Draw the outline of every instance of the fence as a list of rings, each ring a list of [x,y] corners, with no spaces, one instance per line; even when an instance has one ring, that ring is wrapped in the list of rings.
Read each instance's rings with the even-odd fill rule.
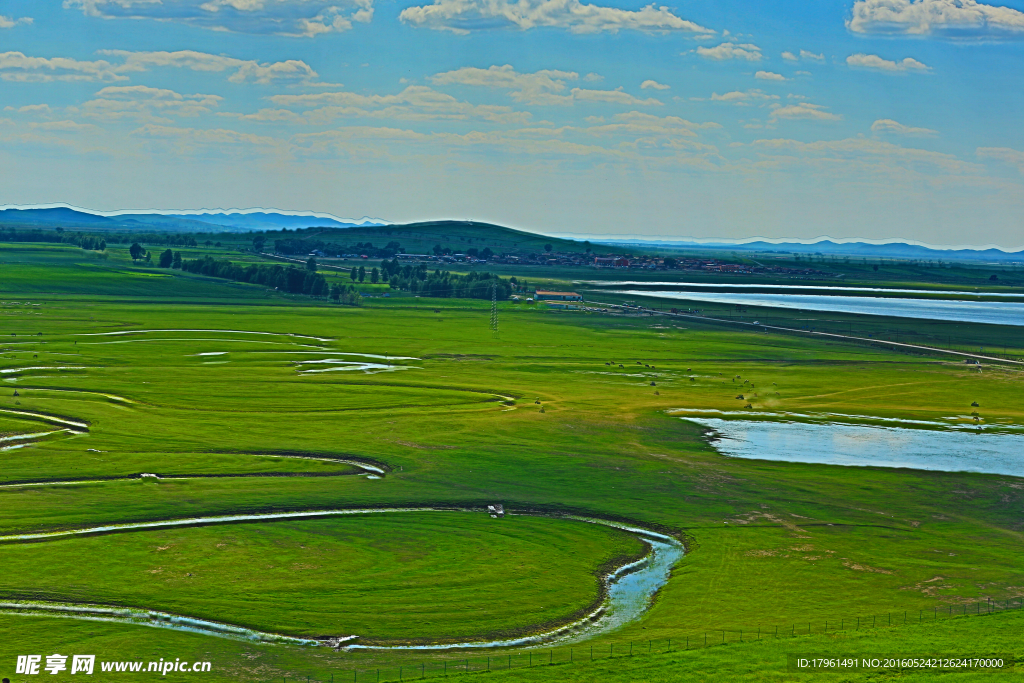
[[[760,626],[749,629],[715,629],[657,640],[608,642],[548,648],[542,646],[519,652],[498,651],[487,654],[462,655],[458,657],[425,659],[417,662],[409,660],[366,668],[351,668],[317,675],[285,676],[264,683],[379,683],[445,676],[450,674],[506,670],[554,664],[567,664],[613,658],[693,650],[737,643],[871,628],[900,626],[957,617],[974,616],[1024,608],[1024,597],[1009,600],[980,602],[934,607],[930,615],[923,609],[864,616],[849,617],[781,626]]]

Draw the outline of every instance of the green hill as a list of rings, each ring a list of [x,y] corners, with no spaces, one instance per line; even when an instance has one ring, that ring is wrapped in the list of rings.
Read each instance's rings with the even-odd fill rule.
[[[520,253],[543,252],[549,243],[556,252],[585,252],[590,245],[586,242],[550,237],[483,222],[443,220],[394,225],[345,228],[311,228],[285,232],[275,231],[264,233],[268,240],[284,237],[347,244],[366,242],[381,246],[391,241],[398,241],[406,253],[430,253],[434,246],[449,247],[455,252],[463,252],[472,247],[479,249],[489,248],[496,253]]]

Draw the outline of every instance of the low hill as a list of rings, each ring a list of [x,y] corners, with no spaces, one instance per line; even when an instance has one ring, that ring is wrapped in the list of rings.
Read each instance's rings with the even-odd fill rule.
[[[286,232],[268,232],[265,237],[269,240],[286,236],[290,238],[349,244],[368,242],[378,247],[395,240],[409,254],[431,254],[434,247],[451,248],[452,252],[463,253],[470,248],[484,249],[489,248],[496,253],[543,253],[547,244],[556,252],[584,252],[590,246],[589,242],[550,237],[487,223],[467,221],[431,221],[405,224],[343,228],[313,228]]]

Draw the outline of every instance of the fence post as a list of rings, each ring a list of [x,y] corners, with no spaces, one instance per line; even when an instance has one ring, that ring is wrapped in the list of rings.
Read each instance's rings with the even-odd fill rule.
[[[487,670],[490,671],[490,658],[488,655],[487,660]]]

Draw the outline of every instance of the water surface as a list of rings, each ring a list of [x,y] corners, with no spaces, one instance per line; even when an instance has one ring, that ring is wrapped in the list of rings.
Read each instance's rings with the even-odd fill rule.
[[[1002,302],[855,296],[757,293],[727,293],[672,291],[609,290],[610,293],[626,295],[722,304],[888,316],[910,318],[1024,326],[1024,302]]]
[[[718,418],[684,417],[684,419],[712,429],[717,433],[710,442],[717,450],[727,456],[752,459],[851,466],[871,466],[957,472],[964,471],[1024,477],[1024,434],[929,430],[894,427],[824,423],[815,424],[780,421],[729,420]]]

